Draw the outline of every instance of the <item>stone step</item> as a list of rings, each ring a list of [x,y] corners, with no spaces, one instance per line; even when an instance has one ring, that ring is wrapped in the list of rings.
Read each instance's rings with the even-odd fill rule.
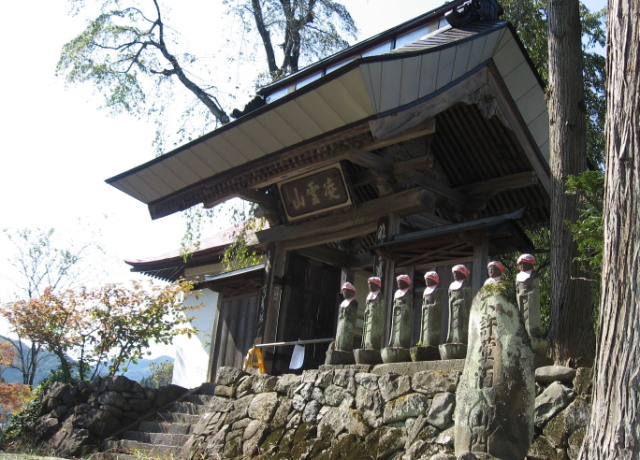
[[[212,382],[207,382],[202,384],[198,391],[199,394],[204,395],[214,395],[215,388],[216,384]]]
[[[128,454],[135,455],[139,458],[147,458],[151,456],[163,458],[177,458],[179,454],[181,447],[165,445],[155,445],[132,440],[122,440],[118,441],[105,441],[103,444],[103,452],[111,455],[118,454]]]
[[[202,415],[208,412],[207,407],[203,405],[186,402],[174,402],[171,406],[171,411],[175,413],[181,413],[195,415]]]
[[[174,423],[189,424],[193,425],[197,424],[201,417],[200,415],[196,415],[183,413],[158,413],[154,418],[155,421],[160,422]]]
[[[96,452],[91,457],[92,460],[140,460],[140,456],[129,454],[117,452]]]
[[[144,421],[139,424],[138,431],[153,433],[183,434],[189,434],[192,428],[192,424],[186,423],[172,423],[152,421]]]
[[[216,396],[211,395],[199,394],[192,394],[188,396],[188,401],[195,404],[206,405]]]
[[[191,435],[183,434],[157,433],[151,433],[139,431],[125,431],[122,436],[122,441],[126,440],[135,441],[148,444],[179,447],[184,445],[189,439]]]

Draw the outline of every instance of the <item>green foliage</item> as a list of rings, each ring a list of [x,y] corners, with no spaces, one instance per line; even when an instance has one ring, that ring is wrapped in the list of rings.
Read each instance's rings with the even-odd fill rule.
[[[146,350],[153,343],[169,344],[174,336],[181,334],[191,335],[194,331],[184,324],[192,318],[186,317],[186,313],[199,307],[186,307],[183,302],[185,296],[192,295],[192,286],[186,282],[176,283],[160,287],[151,283],[147,287],[137,282],[128,287],[117,284],[109,284],[95,291],[84,289],[74,291],[70,290],[57,294],[48,288],[41,297],[4,305],[0,308],[0,312],[9,322],[13,331],[51,351],[60,359],[62,372],[66,381],[72,379],[74,365],[81,380],[90,379],[107,366],[109,375],[114,375],[120,371],[125,372],[127,364],[143,357]],[[68,355],[78,356],[75,363],[70,362]]]
[[[145,377],[138,382],[145,387],[158,388],[165,385],[171,384],[173,375],[174,363],[168,360],[156,362],[150,362],[149,366],[151,373],[148,377]]]
[[[583,49],[584,67],[583,71],[585,90],[585,104],[588,118],[587,131],[587,156],[593,170],[603,165],[604,140],[603,132],[606,108],[605,89],[605,58],[598,53],[599,48],[605,46],[605,11],[591,12],[581,3],[580,8],[583,36]],[[544,81],[548,82],[548,34],[546,1],[538,0],[504,0],[500,2],[505,12],[504,19],[512,23],[538,72]]]
[[[248,236],[252,233],[262,230],[265,225],[264,219],[256,217],[255,214],[258,207],[255,203],[247,204],[245,201],[245,206],[234,208],[232,214],[231,221],[234,225],[233,233],[234,241],[231,245],[226,248],[222,258],[222,262],[226,271],[231,271],[259,264],[261,262],[262,254],[248,246]]]
[[[603,205],[604,183],[604,172],[600,170],[588,171],[581,174],[568,177],[566,183],[568,194],[577,196],[581,205],[580,219],[575,222],[565,221],[566,224],[573,234],[579,250],[579,255],[576,259],[592,279],[599,281],[601,271],[603,247]]]

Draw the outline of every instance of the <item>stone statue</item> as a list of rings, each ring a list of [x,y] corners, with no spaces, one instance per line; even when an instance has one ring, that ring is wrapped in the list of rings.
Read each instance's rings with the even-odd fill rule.
[[[473,300],[470,314],[468,351],[463,372],[456,394],[455,425],[455,455],[461,459],[465,453],[488,454],[503,460],[522,460],[527,455],[534,432],[534,418],[535,390],[533,357],[526,331],[517,307],[506,298],[509,287],[506,283],[495,282],[484,285]]]
[[[440,281],[439,275],[434,271],[428,271],[425,275],[426,288],[423,294],[422,305],[422,311],[420,333],[420,340],[417,346],[411,349],[412,360],[417,361],[436,360],[440,358],[438,347],[440,344],[440,334],[442,314],[442,290],[438,288]]]
[[[357,292],[355,288],[351,283],[348,282],[343,285],[341,290],[344,298],[339,308],[339,314],[335,345],[336,350],[343,351],[353,351],[354,331],[358,307],[358,303],[355,297]]]
[[[449,288],[449,314],[448,333],[446,343],[440,346],[440,354],[442,359],[461,359],[465,358],[468,338],[468,333],[469,313],[472,301],[470,284],[468,280],[470,272],[465,265],[460,264],[453,267],[452,271],[454,279]]]
[[[530,338],[535,353],[543,356],[546,352],[547,344],[546,340],[542,339],[541,326],[540,296],[539,279],[538,275],[534,268],[536,261],[535,257],[530,254],[522,254],[517,261],[518,266],[520,270],[516,277],[516,296],[518,307],[522,315],[527,332]]]
[[[396,362],[410,361],[411,324],[413,309],[413,294],[410,288],[412,283],[411,278],[405,274],[397,277],[398,290],[395,292],[392,310],[392,320],[390,337],[388,347],[382,350],[382,358],[385,363]]]
[[[335,349],[327,351],[326,364],[352,364],[355,362],[353,352],[354,332],[357,315],[358,303],[355,297],[357,292],[355,287],[351,283],[347,282],[340,288],[344,299],[339,306],[338,323],[335,341]]]
[[[506,270],[504,266],[501,262],[497,261],[490,261],[487,267],[489,278],[485,281],[484,285],[497,282],[502,280],[504,271]]]
[[[374,276],[369,278],[367,281],[369,289],[369,293],[366,299],[366,306],[364,316],[364,321],[362,341],[362,348],[354,350],[355,359],[357,364],[377,364],[382,362],[380,354],[380,349],[382,345],[382,339],[384,312],[384,300],[381,292],[382,280],[378,277]]]

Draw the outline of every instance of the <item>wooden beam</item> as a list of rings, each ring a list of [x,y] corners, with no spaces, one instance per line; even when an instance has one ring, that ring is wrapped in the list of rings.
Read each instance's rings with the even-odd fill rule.
[[[430,192],[421,188],[415,188],[406,191],[363,203],[360,207],[349,212],[329,216],[296,225],[282,225],[261,231],[249,236],[248,241],[249,246],[260,245],[276,241],[288,241],[333,233],[367,224],[372,224],[374,228],[378,217],[392,213],[407,215],[425,211],[431,199]]]
[[[339,241],[357,236],[365,235],[375,231],[375,223],[368,223],[356,227],[352,227],[336,232],[328,233],[308,238],[297,238],[284,244],[284,246],[287,250],[291,250],[319,245]]]
[[[277,208],[278,204],[278,200],[274,194],[267,194],[257,190],[243,189],[236,192],[236,196],[237,196],[247,201],[253,202],[261,206],[272,208]]]
[[[369,126],[374,137],[378,141],[401,134],[409,129],[422,123],[449,108],[461,100],[487,83],[487,68],[483,67],[473,75],[449,89],[430,98],[425,101],[402,112],[396,113],[383,118],[370,121]],[[370,145],[375,147],[375,143]]]
[[[392,170],[393,175],[395,176],[408,173],[413,172],[417,170],[428,169],[432,169],[435,163],[435,159],[432,154],[428,154],[409,160],[394,163]]]
[[[538,174],[534,171],[526,171],[528,172],[519,173],[470,184],[455,188],[455,190],[468,196],[477,195],[481,195],[489,193],[497,193],[505,191],[528,187],[538,183]]]
[[[314,259],[327,264],[330,265],[343,268],[349,266],[349,256],[347,253],[327,247],[310,247],[308,248],[299,249],[297,252],[302,255],[309,258]]]
[[[362,254],[350,255],[348,264],[351,269],[358,269],[369,268],[369,269],[373,266],[374,262],[374,256],[370,254],[366,253]]]
[[[389,137],[384,138],[384,139],[367,146],[365,149],[370,151],[386,147],[387,146],[392,145],[428,135],[434,134],[436,131],[436,122],[435,118],[430,118],[414,126],[407,129],[406,125],[401,126],[387,133]],[[381,134],[384,135],[383,129],[378,128]],[[405,131],[399,131],[403,129]]]
[[[363,150],[353,148],[348,151],[348,155],[347,159],[353,163],[360,165],[374,171],[388,174],[390,172],[394,162],[379,155]]]

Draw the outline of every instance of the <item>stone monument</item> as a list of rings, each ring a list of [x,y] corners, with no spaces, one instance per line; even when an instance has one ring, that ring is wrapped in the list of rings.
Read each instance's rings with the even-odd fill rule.
[[[459,459],[464,453],[489,454],[502,460],[522,460],[527,455],[534,432],[534,416],[535,390],[533,358],[526,329],[518,308],[506,299],[507,283],[490,283],[482,287],[474,299],[470,314],[468,352],[456,395],[455,424],[455,452]]]
[[[423,294],[421,323],[420,334],[420,341],[416,347],[411,348],[411,356],[413,361],[421,361],[436,360],[440,359],[439,349],[442,314],[442,289],[439,288],[440,278],[436,271],[428,271],[425,275],[426,288]]]
[[[355,364],[353,351],[354,333],[358,307],[358,303],[355,297],[357,292],[355,287],[350,282],[345,282],[341,289],[344,300],[340,303],[339,310],[338,323],[335,340],[335,348],[327,351],[326,364]]]
[[[382,362],[380,351],[382,344],[382,340],[384,313],[384,300],[381,291],[382,282],[380,278],[374,276],[367,280],[369,289],[369,293],[366,300],[366,306],[364,316],[364,321],[362,341],[362,348],[354,350],[355,361],[359,364],[378,364]]]
[[[522,315],[527,332],[531,340],[531,344],[535,354],[542,356],[546,355],[548,344],[546,340],[542,338],[541,327],[540,295],[539,280],[538,274],[534,268],[536,261],[535,257],[530,254],[523,254],[517,259],[517,264],[520,270],[516,277],[516,296],[518,307]]]
[[[453,267],[452,270],[454,281],[450,284],[448,293],[449,299],[449,312],[448,331],[446,343],[439,346],[440,355],[442,360],[451,359],[463,359],[466,357],[468,336],[469,314],[472,300],[471,295],[471,288],[468,279],[471,273],[465,265],[460,264]]]
[[[397,277],[398,290],[394,294],[394,298],[392,312],[392,320],[390,338],[388,347],[381,350],[381,354],[383,362],[387,363],[411,361],[410,349],[411,335],[411,323],[413,311],[413,294],[411,288],[412,280],[408,275],[404,274]]]

